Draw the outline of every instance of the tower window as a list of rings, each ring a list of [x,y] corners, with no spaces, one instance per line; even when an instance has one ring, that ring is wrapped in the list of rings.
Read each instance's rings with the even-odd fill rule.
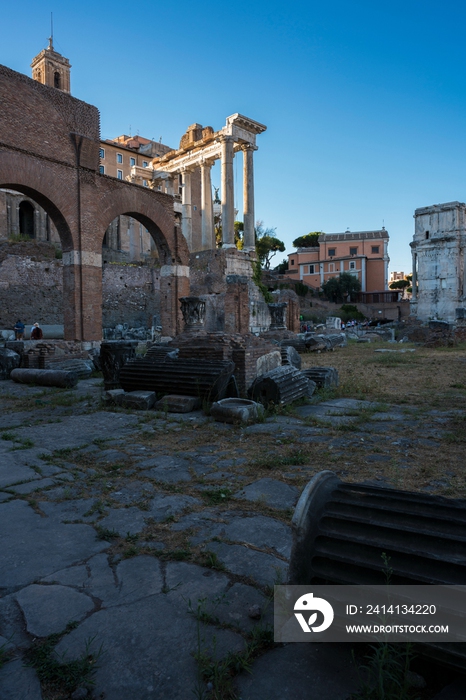
[[[59,72],[55,70],[54,75],[54,87],[58,89],[61,89],[61,77]]]

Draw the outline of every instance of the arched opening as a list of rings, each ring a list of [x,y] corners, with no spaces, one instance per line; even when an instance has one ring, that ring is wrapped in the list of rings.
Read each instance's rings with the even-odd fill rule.
[[[14,183],[0,181],[0,249],[2,253],[0,257],[0,277],[9,284],[1,290],[0,301],[0,327],[12,328],[18,318],[22,319],[28,329],[32,323],[37,321],[43,326],[58,326],[56,333],[61,335],[65,317],[65,301],[68,297],[65,287],[62,263],[62,245],[70,247],[71,235],[69,228],[63,216],[56,206],[40,193],[30,188]],[[34,291],[25,289],[24,268],[24,260],[28,260],[28,268],[34,280]]]
[[[33,239],[35,236],[35,223],[34,225],[35,210],[32,204],[28,201],[22,201],[19,206],[19,231],[20,235],[29,238]]]
[[[58,89],[61,89],[61,77],[59,72],[55,70],[54,75],[54,87]]]
[[[161,314],[160,287],[160,261],[156,243],[140,215],[122,214],[114,219],[105,231],[102,243],[102,319],[104,337],[109,339],[121,337],[121,331],[116,328],[124,325],[130,328],[145,329],[149,338],[152,325],[159,325]]]

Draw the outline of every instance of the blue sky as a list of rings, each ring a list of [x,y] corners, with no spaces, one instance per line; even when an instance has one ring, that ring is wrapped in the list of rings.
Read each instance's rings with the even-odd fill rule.
[[[30,76],[30,61],[48,42],[51,10],[54,16],[54,48],[70,59],[72,94],[99,107],[103,139],[131,131],[176,147],[187,125],[197,122],[220,129],[228,115],[239,112],[267,125],[268,130],[258,138],[259,149],[255,155],[256,217],[275,229],[290,253],[292,239],[310,231],[338,232],[377,229],[384,223],[390,235],[390,270],[411,271],[410,243],[414,228],[413,216],[415,208],[465,198],[466,128],[465,53],[463,45],[466,6],[460,3],[411,0],[377,3],[367,0],[281,3],[274,0],[226,3],[154,2],[142,0],[137,4],[104,1],[70,0],[45,7],[29,0],[3,7],[0,62]],[[241,163],[236,174],[241,211]]]

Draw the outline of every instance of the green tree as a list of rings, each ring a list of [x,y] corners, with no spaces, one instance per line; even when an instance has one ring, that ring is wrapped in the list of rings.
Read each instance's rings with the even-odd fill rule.
[[[275,267],[275,270],[279,272],[280,274],[284,274],[289,268],[289,262],[287,259],[283,259],[281,263]]]
[[[262,221],[258,221],[255,228],[256,250],[260,262],[264,269],[269,270],[270,268],[271,259],[275,256],[277,252],[285,252],[285,244],[274,235],[277,228],[265,228]]]
[[[322,285],[322,290],[329,300],[335,302],[344,302],[349,296],[350,298],[361,290],[361,284],[357,278],[349,273],[342,273],[337,277],[330,278],[327,282]]]
[[[406,279],[401,279],[403,280],[396,280],[389,284],[389,288],[393,290],[403,290],[410,286],[410,282]]]
[[[297,238],[293,241],[293,247],[298,248],[304,248],[315,247],[319,245],[318,239],[322,232],[311,232]]]

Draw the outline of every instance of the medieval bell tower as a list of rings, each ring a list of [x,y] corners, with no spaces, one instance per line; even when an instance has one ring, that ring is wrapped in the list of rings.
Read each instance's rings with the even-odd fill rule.
[[[33,60],[31,64],[33,79],[45,85],[61,90],[66,93],[70,94],[70,70],[71,66],[68,59],[55,51],[53,47],[53,39],[50,37],[48,48],[43,49]]]

